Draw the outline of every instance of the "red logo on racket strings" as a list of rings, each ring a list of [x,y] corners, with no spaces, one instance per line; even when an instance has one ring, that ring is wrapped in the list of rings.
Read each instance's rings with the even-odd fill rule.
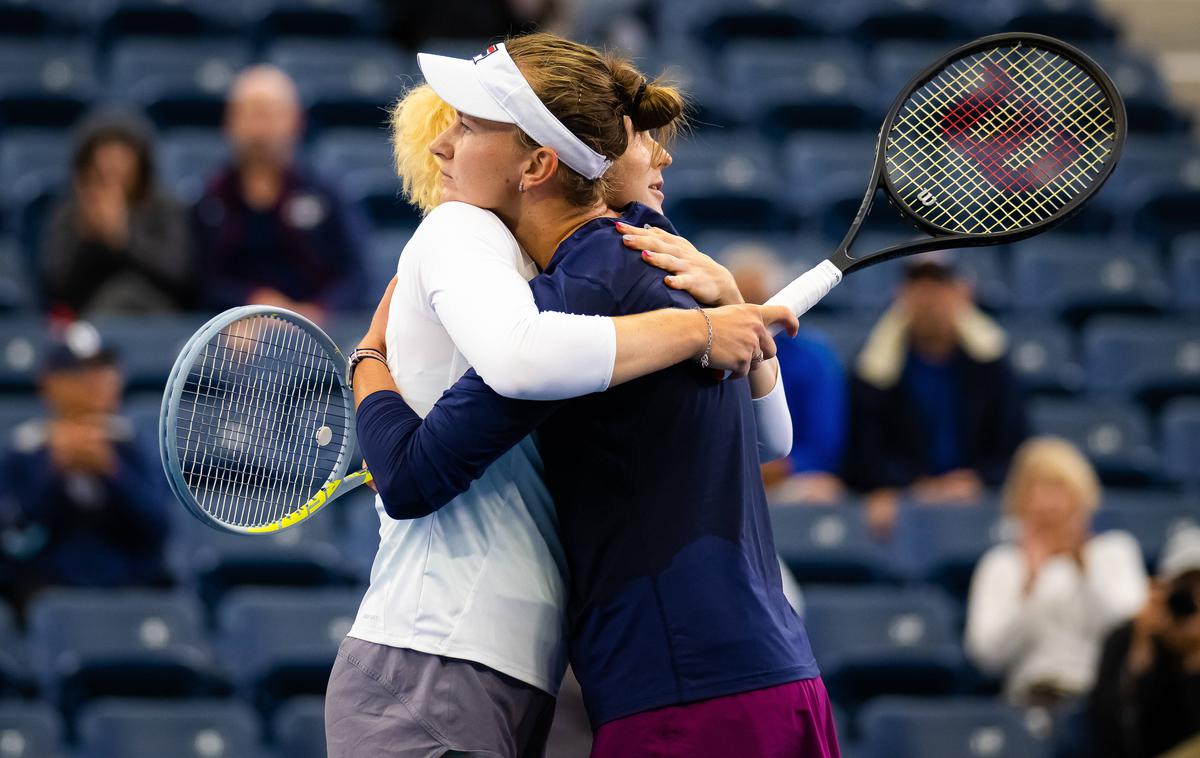
[[[491,45],[482,53],[474,56],[472,60],[477,64],[490,55],[496,52],[498,48],[496,45]]]
[[[954,103],[943,112],[940,127],[946,139],[956,151],[972,160],[991,184],[1007,192],[1027,192],[1041,189],[1063,173],[1078,157],[1082,146],[1076,137],[1058,126],[1043,106],[1030,97],[1014,95],[1015,85],[1007,72],[995,64],[985,64],[982,84],[978,89]],[[975,133],[987,130],[986,136],[980,139]],[[1030,149],[1037,149],[1037,154],[1023,154]],[[1013,157],[1021,164],[1014,166],[1010,161]]]

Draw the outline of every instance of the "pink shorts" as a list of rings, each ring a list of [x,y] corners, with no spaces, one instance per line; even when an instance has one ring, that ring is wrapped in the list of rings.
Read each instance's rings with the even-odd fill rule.
[[[676,756],[691,758],[727,758],[731,756],[755,756],[761,758],[840,758],[836,730],[827,693],[820,678],[797,681],[767,688],[639,713],[604,724],[595,734],[591,758],[668,758]]]

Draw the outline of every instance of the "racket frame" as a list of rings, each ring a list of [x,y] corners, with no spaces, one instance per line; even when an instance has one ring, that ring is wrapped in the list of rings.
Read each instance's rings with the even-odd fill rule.
[[[1124,102],[1112,80],[1097,63],[1080,50],[1055,38],[1033,33],[1009,32],[979,38],[950,51],[915,75],[895,98],[882,124],[876,140],[876,155],[867,192],[846,234],[828,259],[844,274],[898,257],[941,249],[1005,244],[1037,235],[1069,218],[1104,185],[1116,166],[1127,136],[1127,120]],[[1106,161],[1099,175],[1090,185],[1048,218],[1015,231],[981,234],[963,234],[929,223],[913,212],[898,195],[885,169],[886,146],[885,140],[902,107],[916,91],[957,59],[994,47],[1022,42],[1048,50],[1075,63],[1096,82],[1113,106],[1114,134],[1111,160]],[[890,202],[906,220],[931,236],[927,238],[903,242],[872,253],[862,258],[854,258],[849,251],[873,205],[876,192],[882,188]]]
[[[217,530],[252,535],[270,534],[295,525],[312,517],[330,501],[362,484],[371,481],[370,473],[364,469],[345,476],[357,444],[355,426],[352,421],[355,409],[353,395],[346,383],[346,360],[338,347],[322,329],[304,316],[286,309],[262,305],[248,305],[227,310],[210,319],[188,340],[172,367],[163,396],[159,422],[159,438],[160,456],[168,484],[173,494],[195,518]],[[256,316],[273,316],[292,323],[302,329],[325,349],[334,364],[334,373],[351,422],[347,426],[340,456],[325,484],[296,509],[276,520],[259,526],[243,526],[226,523],[207,513],[193,495],[183,475],[175,438],[180,404],[187,377],[200,354],[217,335],[233,323]]]

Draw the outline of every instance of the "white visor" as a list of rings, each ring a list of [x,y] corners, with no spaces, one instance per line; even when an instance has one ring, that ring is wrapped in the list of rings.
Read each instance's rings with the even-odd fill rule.
[[[596,179],[604,174],[613,163],[581,141],[547,109],[525,79],[501,43],[488,48],[486,52],[470,60],[423,53],[418,54],[419,65],[426,81],[438,96],[460,112],[476,118],[516,125],[540,145],[554,149],[562,162],[588,179]]]

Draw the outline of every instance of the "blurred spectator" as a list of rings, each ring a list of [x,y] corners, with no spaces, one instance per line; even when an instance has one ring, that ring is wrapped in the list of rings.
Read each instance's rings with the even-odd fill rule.
[[[347,204],[333,187],[295,164],[295,151],[302,132],[303,116],[294,83],[278,68],[257,65],[244,71],[232,85],[226,116],[226,130],[234,162],[212,179],[196,207],[197,253],[206,277],[206,302],[220,309],[254,302],[288,308],[319,320],[329,310],[355,309],[363,304],[364,285],[362,263],[366,229],[359,210]]]
[[[147,313],[179,309],[185,302],[185,289],[191,271],[187,211],[157,185],[150,126],[136,115],[118,110],[106,110],[92,116],[81,125],[72,160],[70,193],[51,214],[45,234],[42,262],[47,301],[53,309],[66,309],[72,315],[111,312]]]
[[[837,473],[843,453],[846,435],[846,377],[837,355],[818,331],[804,328],[802,320],[800,333],[794,339],[778,334],[776,341],[781,374],[793,423],[793,447],[788,457],[763,465],[763,478],[771,501],[775,503],[837,503],[845,492]],[[761,304],[781,289],[785,282],[780,265],[769,250],[755,245],[733,247],[722,253],[722,261],[733,275],[746,302]]]
[[[18,574],[17,594],[24,598],[43,585],[118,586],[160,583],[164,575],[162,549],[168,527],[158,461],[144,459],[134,442],[132,425],[119,415],[123,381],[115,356],[89,324],[77,322],[66,329],[63,341],[49,350],[39,378],[39,392],[48,415],[22,424],[11,432],[0,461],[0,472],[6,485],[8,517],[2,545]]]
[[[1159,576],[1138,616],[1113,631],[1104,644],[1096,684],[1088,706],[1094,746],[1089,754],[1098,758],[1154,758],[1185,742],[1200,740],[1200,550],[1200,528],[1190,527],[1179,530],[1169,541],[1160,564]],[[1192,754],[1200,753],[1200,744],[1194,744]]]
[[[1088,691],[1092,684],[1101,642],[1112,627],[1136,613],[1147,597],[1147,577],[1137,541],[1126,532],[1091,533],[1091,517],[1100,502],[1100,483],[1091,465],[1072,444],[1060,438],[1040,437],[1029,440],[1017,452],[1004,492],[1004,506],[1019,528],[1017,542],[997,545],[982,556],[971,582],[965,638],[967,655],[984,671],[1004,676],[1006,696],[1017,704],[1059,705]]]
[[[418,49],[428,40],[453,38],[479,43],[480,52],[486,46],[485,41],[502,39],[507,36],[539,30],[550,30],[559,9],[559,0],[442,0],[436,3],[398,2],[385,0],[380,3],[388,36],[401,47],[411,50]]]
[[[999,486],[1014,451],[1026,435],[1025,407],[1020,387],[1006,359],[1006,334],[972,303],[970,288],[945,259],[928,256],[908,265],[897,299],[873,329],[857,361],[850,387],[850,431],[845,473],[850,484],[867,492],[868,519],[877,535],[889,535],[895,521],[900,495],[905,492],[926,504],[977,502],[985,486]]]

